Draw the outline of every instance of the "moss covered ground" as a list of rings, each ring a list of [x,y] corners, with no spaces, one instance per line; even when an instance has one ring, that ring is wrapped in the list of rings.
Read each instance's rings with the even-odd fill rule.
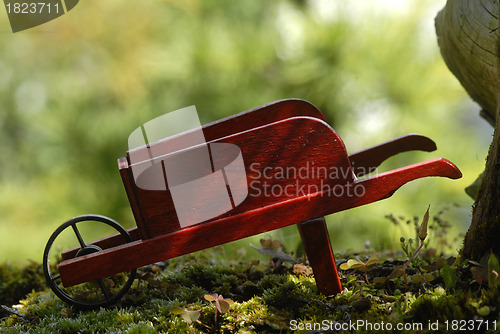
[[[407,333],[450,332],[462,329],[477,332],[500,332],[496,327],[499,313],[500,294],[495,284],[488,282],[488,264],[475,264],[435,255],[431,250],[417,257],[406,269],[406,284],[400,268],[406,261],[405,256],[387,252],[360,254],[336,254],[338,264],[349,263],[353,268],[340,271],[343,293],[328,297],[318,294],[310,268],[306,265],[278,261],[255,261],[215,264],[209,258],[221,249],[217,248],[201,254],[191,255],[142,268],[138,272],[138,278],[130,291],[114,306],[91,311],[80,311],[58,299],[45,285],[41,266],[33,262],[22,268],[6,264],[0,265],[0,333],[15,333],[271,333],[402,332]],[[216,294],[233,301],[226,313],[216,312],[215,304],[203,297],[208,294]],[[367,268],[354,263],[367,263],[370,256],[372,260]]]

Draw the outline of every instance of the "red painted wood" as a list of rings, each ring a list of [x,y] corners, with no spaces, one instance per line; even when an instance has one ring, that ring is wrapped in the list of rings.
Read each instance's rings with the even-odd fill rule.
[[[278,101],[243,112],[208,124],[203,127],[204,134],[207,141],[213,140],[240,132],[245,131],[292,117],[305,116],[316,118],[326,122],[325,116],[313,105],[305,100],[295,99],[287,99]]]
[[[349,158],[355,174],[358,177],[371,173],[385,160],[399,153],[415,150],[418,150],[430,152],[436,150],[436,144],[430,139],[424,136],[416,134],[409,134],[404,136],[394,139],[349,155]]]
[[[455,165],[447,160],[440,158],[408,166],[322,191],[277,202],[233,215],[172,232],[155,238],[133,242],[100,252],[61,262],[59,269],[64,286],[69,286],[108,276],[118,272],[127,271],[148,264],[186,254],[224,243],[316,218],[390,197],[398,188],[408,182],[419,178],[433,176],[442,176],[454,179],[461,177],[461,173]]]
[[[341,292],[342,288],[335,261],[327,227],[324,217],[297,224],[302,240],[303,244],[315,277],[317,287],[319,292],[327,296],[334,295]]]
[[[318,118],[302,117],[293,117],[214,140],[209,143],[227,143],[236,145],[240,148],[244,161],[247,176],[248,196],[239,206],[227,213],[214,219],[230,216],[294,198],[300,195],[318,191],[323,187],[331,187],[349,182],[354,179],[345,148],[340,138],[328,124]],[[177,231],[180,227],[170,192],[146,190],[134,187],[135,199],[145,222],[143,234],[152,237]],[[199,197],[210,193],[211,189],[199,189]],[[179,168],[179,172],[186,169],[183,161]],[[174,162],[178,159],[175,154],[170,157]],[[205,174],[210,174],[212,170],[206,170]],[[197,149],[193,149],[195,158]],[[191,154],[189,151],[181,154]]]
[[[145,239],[149,237],[146,227],[144,218],[143,213],[137,201],[136,189],[131,169],[130,170],[129,165],[127,159],[123,157],[118,159],[118,165],[120,174],[132,211],[138,230],[139,238],[136,239]]]

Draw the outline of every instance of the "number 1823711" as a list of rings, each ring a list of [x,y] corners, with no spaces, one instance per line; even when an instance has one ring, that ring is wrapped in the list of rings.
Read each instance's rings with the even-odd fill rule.
[[[446,330],[457,331],[492,330],[497,330],[497,325],[496,321],[486,320],[445,320],[444,323]]]
[[[58,13],[63,10],[59,3],[32,2],[16,2],[12,3],[6,3],[7,14],[41,14],[46,13],[44,14]]]

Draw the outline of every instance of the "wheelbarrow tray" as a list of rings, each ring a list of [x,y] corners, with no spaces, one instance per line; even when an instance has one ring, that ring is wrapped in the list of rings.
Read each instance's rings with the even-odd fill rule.
[[[306,165],[320,167],[335,167],[340,173],[335,177],[321,177],[313,179],[298,179],[294,177],[285,177],[266,181],[272,182],[271,186],[284,187],[292,185],[291,193],[302,186],[316,191],[276,196],[250,196],[236,208],[211,220],[185,228],[180,228],[173,206],[169,204],[169,191],[150,191],[135,187],[128,160],[120,160],[120,172],[124,181],[138,227],[133,233],[138,240],[122,245],[113,245],[113,236],[100,242],[112,247],[97,253],[71,258],[72,251],[66,252],[59,266],[59,271],[64,286],[71,286],[142,266],[286,226],[303,222],[333,213],[387,198],[402,185],[412,180],[429,176],[444,176],[457,179],[462,175],[453,164],[445,159],[437,159],[405,167],[367,178],[357,179],[349,157],[340,138],[321,117],[286,115],[282,118],[275,116],[274,122],[233,122],[239,125],[240,132],[229,134],[234,128],[223,126],[231,121],[212,123],[203,130],[213,128],[205,132],[208,143],[229,143],[237,145],[241,149],[249,182],[263,181],[263,171],[257,167],[266,168],[302,167]],[[409,136],[385,145],[389,151],[408,150],[408,146],[397,147],[402,141],[419,142],[416,146],[425,150],[432,150],[431,140]],[[361,164],[368,159],[359,158],[368,154],[361,152],[357,157]],[[363,189],[363,195],[356,194],[357,189]],[[156,143],[162,145],[170,141]],[[372,162],[367,165],[377,165]],[[314,116],[316,111],[311,109]]]
[[[324,115],[313,105],[306,101],[298,99],[287,99],[278,101],[213,122],[203,126],[203,132],[207,140],[213,142],[218,139],[242,132],[271,123],[297,116],[306,116],[316,118],[325,121]],[[356,176],[361,176],[376,169],[383,161],[392,156],[399,153],[412,150],[433,151],[437,148],[435,143],[427,137],[415,134],[409,134],[360,151],[349,155],[349,160]],[[127,156],[118,160],[118,164],[120,172],[131,206],[137,226],[127,230],[134,240],[145,239],[149,237],[144,222],[143,213],[135,192],[135,186],[130,168],[130,158],[131,152],[127,152]],[[154,143],[149,144],[153,147],[162,145],[167,146],[169,150],[173,150],[182,143],[189,134],[183,133],[173,138],[169,137]],[[118,234],[92,242],[104,248],[108,248],[119,245],[122,241]],[[62,252],[62,260],[74,258],[78,248]],[[142,147],[131,151],[143,151],[144,157],[149,157],[146,147]]]

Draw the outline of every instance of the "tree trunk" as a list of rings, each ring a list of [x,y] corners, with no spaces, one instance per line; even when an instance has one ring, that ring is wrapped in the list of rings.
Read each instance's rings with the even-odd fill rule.
[[[500,255],[500,97],[496,99],[500,92],[500,0],[448,0],[444,9],[440,11],[436,19],[436,30],[442,55],[449,69],[458,79],[469,94],[483,108],[481,115],[486,118],[495,129],[493,141],[489,151],[481,185],[474,205],[471,225],[464,241],[463,257],[477,260],[491,249],[496,253]]]
[[[472,222],[464,241],[463,257],[478,260],[483,255],[491,249],[498,255],[500,255],[500,103],[497,108],[495,129],[493,141],[490,148],[482,181],[473,211]],[[500,94],[498,101],[500,102]]]

